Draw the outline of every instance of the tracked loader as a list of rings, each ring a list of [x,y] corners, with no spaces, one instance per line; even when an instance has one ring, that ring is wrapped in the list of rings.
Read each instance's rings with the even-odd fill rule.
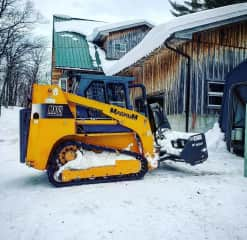
[[[49,181],[57,187],[81,184],[140,179],[150,170],[157,168],[160,162],[168,159],[176,161],[182,161],[193,165],[204,162],[208,156],[204,134],[196,134],[190,135],[185,138],[176,138],[166,137],[166,135],[173,136],[169,123],[158,103],[148,103],[145,87],[140,84],[133,84],[133,78],[83,74],[74,76],[74,83],[69,93],[54,85],[33,85],[31,103],[30,107],[20,110],[20,161],[35,169],[47,171]]]

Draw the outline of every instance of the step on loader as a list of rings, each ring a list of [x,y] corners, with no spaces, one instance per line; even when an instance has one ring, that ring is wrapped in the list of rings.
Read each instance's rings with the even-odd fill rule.
[[[165,135],[172,135],[169,123],[158,104],[152,103],[148,104],[145,87],[140,84],[133,84],[133,78],[85,74],[75,75],[73,85],[69,92],[64,91],[56,85],[33,85],[30,108],[20,110],[20,162],[39,170],[47,170],[49,181],[57,187],[89,183],[107,182],[140,179],[149,171],[158,167],[160,161],[168,160],[181,161],[194,165],[205,161],[208,156],[204,134],[197,134],[184,138],[171,139]],[[169,144],[163,142],[168,140]]]

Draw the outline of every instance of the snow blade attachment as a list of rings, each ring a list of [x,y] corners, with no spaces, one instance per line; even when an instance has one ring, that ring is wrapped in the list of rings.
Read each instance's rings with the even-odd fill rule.
[[[183,150],[182,151],[180,157],[187,163],[194,165],[204,162],[208,157],[207,147],[206,144],[205,136],[202,132],[201,134],[194,135],[190,137],[189,138],[186,143]]]

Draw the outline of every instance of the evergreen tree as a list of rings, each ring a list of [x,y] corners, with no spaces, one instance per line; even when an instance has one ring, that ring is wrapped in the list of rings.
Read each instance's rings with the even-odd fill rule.
[[[233,4],[242,3],[246,3],[247,1],[247,0],[204,0],[205,4],[204,2],[204,8],[206,9],[210,9],[224,6]]]
[[[192,13],[197,12],[203,10],[215,8],[228,5],[247,2],[247,0],[198,0],[184,1],[184,3],[182,4],[180,4],[175,1],[169,0],[169,2],[171,5],[173,9],[171,10],[170,10],[173,15],[177,17],[183,15]]]

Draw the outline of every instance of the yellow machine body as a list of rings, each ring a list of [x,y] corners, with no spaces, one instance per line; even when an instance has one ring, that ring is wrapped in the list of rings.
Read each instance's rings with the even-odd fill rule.
[[[28,138],[26,156],[26,164],[36,169],[43,170],[48,169],[51,156],[56,148],[61,142],[68,141],[73,141],[105,147],[120,151],[127,149],[132,152],[142,155],[148,162],[148,169],[150,170],[157,167],[157,158],[154,147],[154,139],[150,127],[149,120],[143,115],[128,109],[114,105],[104,103],[62,91],[58,86],[52,85],[40,85],[34,84],[32,92],[32,104]],[[64,170],[60,181],[70,181],[76,178],[85,178],[107,176],[113,176],[119,174],[132,174],[139,171],[140,165],[140,161],[134,158],[133,160],[117,160],[115,166],[102,166],[79,170]],[[132,130],[128,132],[102,133],[78,133],[77,128],[85,124],[94,126],[101,125],[120,125]],[[78,105],[99,111],[109,119],[77,119],[76,108]],[[63,112],[67,112],[70,116],[65,116]],[[50,116],[46,117],[47,111]]]

